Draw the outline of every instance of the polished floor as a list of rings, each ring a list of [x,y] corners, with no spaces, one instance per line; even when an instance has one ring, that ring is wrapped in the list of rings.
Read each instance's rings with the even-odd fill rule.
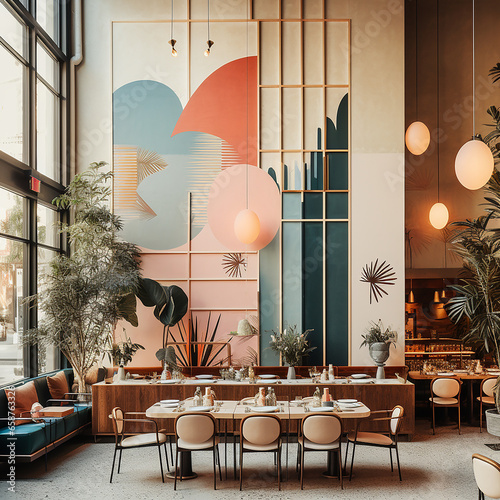
[[[346,480],[342,492],[337,479],[328,479],[320,476],[327,460],[323,453],[310,453],[306,455],[305,488],[302,492],[294,470],[296,445],[290,445],[290,476],[279,494],[273,471],[272,456],[268,454],[250,454],[245,457],[244,491],[239,493],[238,482],[231,477],[219,483],[217,492],[212,490],[211,454],[206,452],[194,453],[193,468],[200,476],[196,479],[179,483],[175,498],[184,499],[218,499],[251,498],[257,500],[267,498],[321,499],[325,498],[433,500],[477,499],[477,492],[471,468],[471,455],[477,451],[500,462],[500,451],[493,451],[485,444],[500,443],[499,439],[484,432],[480,435],[478,427],[463,426],[460,437],[455,426],[439,427],[434,437],[427,420],[417,421],[417,432],[412,442],[400,442],[400,449],[403,477],[403,482],[399,482],[396,470],[391,474],[388,450],[358,447],[354,469],[355,475],[350,483]],[[123,455],[122,471],[109,485],[109,477],[114,445],[109,442],[94,442],[87,438],[77,438],[49,454],[47,473],[42,458],[33,464],[18,464],[16,470],[16,493],[18,498],[42,499],[121,499],[148,500],[174,494],[172,480],[161,483],[157,449],[137,449],[125,451]],[[6,470],[3,464],[0,498],[7,498]]]

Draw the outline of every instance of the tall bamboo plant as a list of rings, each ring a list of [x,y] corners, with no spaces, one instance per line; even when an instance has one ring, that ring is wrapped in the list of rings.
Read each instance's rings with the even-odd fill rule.
[[[456,292],[456,296],[450,299],[446,306],[448,314],[455,323],[467,317],[469,328],[463,339],[484,344],[486,352],[491,352],[500,367],[500,196],[500,174],[496,169],[485,188],[485,200],[483,204],[486,214],[475,219],[452,223],[457,227],[452,249],[463,260],[463,269],[459,284],[448,286]],[[487,111],[494,120],[490,126],[494,128],[484,139],[492,151],[496,164],[500,163],[500,111],[492,105]],[[494,389],[497,410],[500,414],[500,376]],[[500,79],[500,62],[490,72],[494,82]]]
[[[68,237],[71,251],[68,255],[61,254],[51,261],[48,270],[43,277],[39,292],[36,296],[27,298],[31,304],[36,304],[40,312],[38,328],[26,332],[24,342],[43,346],[53,345],[60,349],[73,367],[79,392],[85,392],[87,373],[112,344],[112,333],[118,320],[125,319],[137,327],[136,304],[135,294],[140,276],[139,248],[118,238],[118,234],[122,227],[122,221],[109,211],[108,205],[111,189],[109,185],[112,174],[100,171],[107,165],[103,162],[92,164],[88,170],[76,176],[62,195],[52,202],[60,209],[69,210],[72,224],[61,224],[60,231]]]

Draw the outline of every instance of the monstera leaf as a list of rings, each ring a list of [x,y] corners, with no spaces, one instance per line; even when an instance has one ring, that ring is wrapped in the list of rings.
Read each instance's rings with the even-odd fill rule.
[[[164,362],[170,367],[177,367],[177,357],[173,346],[168,346],[168,347],[160,349],[156,352],[156,356],[159,361]]]
[[[120,314],[122,318],[129,322],[132,326],[137,327],[138,325],[138,318],[136,312],[136,297],[133,293],[129,293],[121,298],[118,304],[119,315]]]
[[[186,313],[188,308],[188,298],[184,291],[179,287],[175,285],[167,286],[163,286],[151,279],[144,278],[140,280],[139,289],[137,295],[143,304],[147,307],[154,307],[154,316],[165,326],[173,327],[181,320]]]

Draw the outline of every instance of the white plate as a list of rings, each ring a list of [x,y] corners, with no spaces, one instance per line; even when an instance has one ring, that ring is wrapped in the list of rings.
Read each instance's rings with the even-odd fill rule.
[[[357,379],[370,378],[369,375],[365,374],[353,374],[350,376],[354,379]]]
[[[179,381],[172,379],[168,379],[166,380],[159,380],[158,382],[162,384],[174,384]]]
[[[261,382],[262,384],[266,383],[264,384],[270,384],[277,383],[278,381],[278,379],[266,379]]]
[[[263,374],[258,376],[262,379],[276,379],[277,377],[276,375],[270,374]]]
[[[187,408],[187,411],[200,412],[207,412],[212,410],[215,408],[212,406],[193,406],[195,407],[191,407]]]
[[[161,404],[160,406],[164,408],[177,408],[179,404],[177,403],[168,403],[166,404]]]
[[[351,382],[353,384],[365,384],[372,381],[374,379],[372,378],[365,378],[361,379],[352,379]]]
[[[270,413],[278,411],[278,406],[263,406],[261,407],[251,407],[251,411],[259,413]]]
[[[163,404],[171,404],[176,403],[176,404],[180,402],[180,400],[178,399],[169,399],[165,400],[160,400],[160,403]]]
[[[456,371],[455,369],[455,373],[459,373],[464,374],[468,373],[468,370],[461,369],[457,369]]]
[[[355,402],[357,403],[349,403],[339,404],[339,405],[341,409],[354,408],[360,407],[363,405],[359,402]]]
[[[340,404],[349,404],[356,403],[359,401],[356,399],[340,399],[336,401]]]
[[[311,412],[331,412],[333,411],[333,407],[313,407],[308,410]]]
[[[440,376],[453,376],[456,374],[452,372],[450,372],[452,373],[448,372],[438,372],[437,375]]]
[[[213,378],[213,375],[206,374],[202,374],[201,375],[197,375],[194,377],[200,380],[211,379]]]

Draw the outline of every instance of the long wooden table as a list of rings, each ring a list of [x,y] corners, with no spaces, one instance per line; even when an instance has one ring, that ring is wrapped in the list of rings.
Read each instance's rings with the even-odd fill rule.
[[[235,401],[222,401],[210,413],[216,420],[223,421],[226,425],[228,420],[239,421],[253,412],[250,405]],[[280,401],[278,405],[279,411],[272,412],[281,420],[286,422],[286,468],[288,477],[288,459],[289,425],[290,421],[299,421],[310,413],[306,412],[307,405],[291,404],[287,401]],[[146,410],[146,417],[163,420],[172,420],[183,413],[192,410],[192,400],[185,403],[184,410],[180,413],[177,408],[166,408],[157,402]],[[370,410],[366,405],[362,404],[358,407],[346,410],[322,410],[327,414],[333,413],[343,420],[366,418],[370,416]],[[182,452],[181,457],[182,463],[183,479],[193,479],[198,476],[192,471],[192,460],[190,452]],[[340,472],[341,466],[336,459],[336,453],[328,452],[327,470],[323,474],[328,477],[336,477]],[[226,477],[227,479],[227,434],[225,434],[225,455]],[[234,453],[234,472],[236,478],[236,453]],[[252,413],[255,415],[263,413]]]
[[[192,397],[197,386],[201,387],[203,392],[205,385],[210,385],[219,400],[239,401],[249,396],[254,396],[261,386],[268,387],[270,383],[260,379],[255,385],[244,382],[220,381],[207,383],[197,380],[185,380],[181,383],[169,384],[152,383],[144,380],[131,380],[121,383],[107,384],[103,382],[92,385],[93,402],[92,411],[92,431],[94,435],[108,435],[113,434],[112,422],[108,417],[114,407],[119,406],[126,412],[143,412],[157,402],[164,399],[184,399]],[[387,379],[373,382],[345,383],[345,379],[326,384],[312,383],[311,379],[301,379],[293,381],[281,380],[277,383],[272,384],[278,400],[292,401],[297,396],[307,397],[312,395],[317,386],[322,392],[325,387],[329,388],[332,399],[351,398],[364,402],[371,410],[391,409],[398,404],[405,408],[405,416],[402,423],[401,434],[406,434],[411,440],[415,427],[414,409],[415,405],[415,386],[411,383],[402,383],[395,379]],[[374,422],[372,427],[366,430],[379,431],[385,430],[383,423]],[[353,431],[355,424],[350,421],[346,423],[346,431]],[[291,420],[291,432],[296,432],[297,421]]]

